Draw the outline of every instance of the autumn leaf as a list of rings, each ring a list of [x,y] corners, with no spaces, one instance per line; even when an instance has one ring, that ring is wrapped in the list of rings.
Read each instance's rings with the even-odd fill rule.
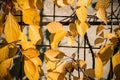
[[[53,41],[51,44],[52,49],[56,49],[58,47],[58,43],[66,36],[66,31],[64,30],[60,30],[57,32],[56,33],[54,36]]]
[[[103,47],[101,47],[98,53],[99,53],[99,56],[103,63],[104,66],[109,60],[114,50],[113,46],[114,47],[115,46],[110,43],[108,44],[107,44]]]
[[[34,25],[30,25],[29,28],[28,33],[29,31],[29,36],[31,41],[34,45],[38,43],[37,42],[41,40],[41,36],[39,32],[40,26]]]
[[[48,72],[53,71],[56,67],[57,64],[55,64],[57,63],[49,60],[46,64],[46,68]]]
[[[50,23],[47,25],[48,32],[49,31],[51,33],[55,33],[59,31],[59,30],[63,30],[63,25],[60,23],[55,21]]]
[[[55,35],[54,33],[51,33],[49,37],[50,41],[50,43],[52,43]]]
[[[96,16],[106,24],[107,24],[107,13],[105,9],[103,8],[99,8],[96,14]]]
[[[25,60],[24,63],[24,69],[25,73],[28,78],[28,79],[33,80],[38,80],[40,76],[39,77],[38,67],[39,66],[37,66],[30,60]]]
[[[115,36],[116,38],[116,35],[112,33],[106,33],[105,38],[110,39],[114,38]]]
[[[31,8],[23,10],[23,19],[24,23],[34,25],[39,25],[40,23],[40,18],[39,13],[36,9]]]
[[[4,15],[0,13],[0,37],[2,35],[4,27],[4,22],[3,24],[4,19]]]
[[[38,50],[37,52],[37,50],[33,48],[29,48],[29,49],[23,51],[24,56],[29,59],[31,58],[38,57],[40,54]]]
[[[74,37],[76,37],[78,35],[76,27],[76,24],[75,23],[71,23],[69,24],[69,28],[70,34]]]
[[[95,70],[95,75],[97,79],[100,79],[103,75],[103,64],[100,58],[98,57],[96,57],[96,63],[95,67],[96,65]]]
[[[47,80],[64,80],[65,76],[64,75],[57,72],[48,72],[48,76]]]
[[[27,38],[25,34],[21,32],[20,35],[19,40],[21,40],[20,43],[22,47],[22,49],[26,50],[27,49],[31,48],[35,48],[35,44],[34,46],[33,43],[29,41],[27,41]]]
[[[78,18],[80,21],[81,22],[85,22],[87,18],[87,8],[84,6],[82,6],[76,9],[76,14]]]
[[[102,37],[103,39],[104,37],[104,32],[102,31],[98,36]]]
[[[69,5],[73,6],[75,1],[73,0],[64,0],[64,3]]]
[[[17,22],[13,15],[10,13],[9,14],[7,17],[5,24],[4,32],[5,36],[5,40],[6,39],[8,43],[19,40],[20,33],[21,31],[20,32],[20,27]]]
[[[105,29],[103,25],[98,25],[97,29],[96,30],[96,35],[97,35],[104,29]]]
[[[56,61],[61,59],[66,55],[64,53],[58,50],[56,50],[48,49],[45,53],[46,57],[50,60],[52,61]]]
[[[85,73],[91,77],[94,78],[95,76],[95,70],[90,68],[89,68],[85,70]],[[84,77],[86,77],[85,74]]]
[[[56,0],[57,5],[61,7],[65,7],[67,4],[64,3],[64,0]]]
[[[34,4],[35,8],[41,10],[43,7],[43,0],[34,0],[34,2],[33,3],[29,2],[29,3]]]
[[[78,6],[84,6],[88,7],[91,3],[92,0],[78,0],[77,5]]]
[[[6,76],[8,74],[12,67],[13,63],[13,58],[8,58],[10,59],[7,59],[0,63],[0,70],[1,68],[0,73],[0,77],[2,78]]]
[[[100,46],[104,41],[104,38],[96,38],[94,42],[94,43],[96,46]]]
[[[69,46],[73,46],[75,43],[76,42],[73,36],[69,36],[68,38],[68,42],[67,40]]]
[[[112,57],[112,61],[113,71],[115,71],[116,66],[120,64],[120,51],[119,51]]]
[[[83,22],[84,23],[80,23],[79,21],[76,21],[76,24],[77,30],[80,36],[84,37],[84,36],[88,29],[88,27],[87,23]]]
[[[7,46],[0,48],[0,62],[1,62],[8,58],[9,56],[8,57],[9,51],[9,49],[8,44]]]

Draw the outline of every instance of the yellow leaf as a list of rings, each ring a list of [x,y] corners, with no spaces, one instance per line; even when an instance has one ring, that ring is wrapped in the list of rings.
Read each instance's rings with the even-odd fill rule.
[[[13,58],[8,58],[10,59],[7,59],[0,63],[0,77],[2,78],[6,76],[8,74],[12,67],[13,62]]]
[[[39,13],[36,9],[31,8],[23,10],[23,19],[24,23],[34,25],[39,25],[40,23],[40,18]]]
[[[80,36],[84,37],[84,36],[88,29],[88,27],[87,23],[83,22],[84,23],[80,23],[79,21],[76,21],[76,24],[77,30]]]
[[[31,48],[35,48],[35,44],[34,46],[33,43],[29,41],[27,41],[27,38],[25,34],[21,32],[19,39],[21,40],[20,43],[23,49],[25,50]]]
[[[110,44],[106,44],[103,48],[102,46],[99,52],[98,51],[100,59],[102,60],[104,66],[107,62],[108,62],[114,50],[113,45],[109,43]]]
[[[50,39],[50,43],[52,43],[54,38],[54,35],[56,34],[51,33],[49,37]]]
[[[76,9],[76,14],[78,18],[80,21],[81,22],[85,22],[87,18],[87,8],[84,6],[82,6]]]
[[[39,76],[40,78],[38,70],[38,66],[34,65],[34,63],[30,60],[25,60],[24,63],[24,69],[25,73],[29,80],[39,80]]]
[[[98,35],[103,38],[104,38],[104,32],[103,31]]]
[[[56,49],[58,47],[58,43],[66,36],[66,31],[64,30],[61,30],[57,31],[55,35],[52,43],[51,44],[52,49]]]
[[[30,0],[16,0],[16,2],[14,2],[15,6],[23,10],[26,9],[30,8],[29,1]]]
[[[90,68],[88,69],[86,69],[85,72],[86,74],[93,78],[95,77],[95,70]],[[84,77],[85,77],[85,76],[84,75]]]
[[[106,33],[105,38],[110,39],[114,38],[115,36],[116,38],[116,35],[112,33]]]
[[[4,28],[5,37],[8,43],[15,41],[17,41],[19,39],[20,33],[20,27],[17,22],[13,15],[10,13],[9,14],[7,17],[5,24],[5,30]]]
[[[18,50],[18,48],[14,46],[15,47],[9,47],[9,58],[14,57],[16,54]]]
[[[1,62],[8,58],[9,50],[8,46],[6,46],[1,48],[0,49],[0,62]]]
[[[64,4],[73,6],[74,4],[74,0],[63,0]]]
[[[104,43],[104,38],[96,38],[94,42],[95,45],[98,46],[102,45],[103,41]]]
[[[92,0],[78,0],[77,5],[78,6],[84,6],[88,7],[91,3]]]
[[[48,59],[52,61],[56,61],[61,59],[66,55],[64,53],[58,50],[54,50],[50,49],[46,51],[45,54]]]
[[[96,16],[100,19],[106,24],[107,24],[107,13],[105,9],[103,8],[99,8],[96,14]]]
[[[112,57],[112,61],[113,71],[115,71],[115,68],[118,66],[116,65],[120,65],[120,51],[119,51]]]
[[[110,6],[111,0],[98,0],[97,5],[96,3],[95,9],[98,10],[100,8],[102,8],[106,9]]]
[[[37,9],[41,10],[43,7],[43,0],[34,0],[34,5]],[[33,4],[32,2],[31,4]]]
[[[64,80],[65,76],[64,75],[57,72],[48,72],[48,76],[47,80]]]
[[[49,60],[46,64],[46,68],[48,72],[54,70],[56,67],[56,62],[53,62]]]
[[[28,33],[29,31],[29,36],[31,41],[34,45],[37,44],[38,41],[42,39],[41,38],[39,31],[40,26],[35,25],[31,25],[30,24],[29,29]]]
[[[33,48],[30,48],[28,49],[22,52],[24,53],[22,54],[26,55],[24,56],[30,59],[31,58],[38,57],[40,54],[38,50],[37,52],[37,50]]]
[[[58,6],[62,7],[66,7],[64,6],[68,5],[64,3],[64,0],[56,0]]]
[[[73,46],[75,43],[76,42],[73,36],[69,36],[68,38],[68,42],[67,40],[69,46]]]
[[[51,33],[55,33],[59,31],[59,30],[63,30],[63,25],[61,23],[57,22],[52,22],[48,24],[47,27],[48,31]]]
[[[96,57],[96,61],[95,74],[96,78],[99,79],[103,76],[103,64],[100,58],[98,57]]]
[[[75,37],[78,35],[76,27],[76,24],[74,23],[70,23],[69,26],[69,30],[72,36]]]
[[[104,29],[105,29],[103,25],[99,25],[96,30],[96,35],[98,35],[98,33],[102,31]]]

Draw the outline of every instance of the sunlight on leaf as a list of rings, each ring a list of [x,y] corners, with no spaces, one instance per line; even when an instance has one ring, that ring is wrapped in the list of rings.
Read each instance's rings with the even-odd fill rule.
[[[78,0],[77,5],[78,6],[84,6],[88,7],[91,3],[92,0]]]
[[[1,48],[0,49],[0,62],[1,62],[8,58],[9,50],[8,46],[6,46]]]
[[[51,33],[55,33],[59,31],[59,30],[63,30],[63,25],[61,23],[57,22],[52,22],[48,24],[47,27],[48,31]]]
[[[81,6],[81,7],[76,9],[76,14],[78,18],[80,21],[81,22],[85,22],[87,18],[87,8],[85,6]]]
[[[20,33],[20,27],[13,15],[10,13],[9,14],[7,17],[5,24],[5,30],[4,28],[5,37],[8,43],[15,41],[17,41],[19,39]]]
[[[111,38],[116,37],[116,35],[112,33],[106,33],[105,38],[109,39],[113,39]]]
[[[95,70],[95,75],[97,79],[100,79],[103,75],[103,64],[100,58],[98,57],[96,57],[96,62],[95,67],[96,65]]]
[[[1,68],[0,73],[0,77],[2,78],[6,76],[8,74],[12,67],[13,63],[13,58],[8,58],[10,59],[7,59],[0,63],[0,70]]]
[[[57,64],[56,63],[49,60],[46,64],[46,67],[48,72],[54,70],[55,69]]]

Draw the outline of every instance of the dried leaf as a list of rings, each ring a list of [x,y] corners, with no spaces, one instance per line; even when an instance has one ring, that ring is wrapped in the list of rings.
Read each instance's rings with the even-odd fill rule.
[[[9,50],[8,46],[6,46],[1,48],[0,49],[0,62],[1,62],[8,58]]]
[[[4,25],[0,20],[0,37],[2,35],[4,27]]]
[[[100,8],[102,8],[106,9],[110,6],[111,0],[98,0],[97,5],[96,3],[95,9],[98,10]]]
[[[99,79],[103,76],[103,64],[100,58],[98,57],[96,57],[96,61],[95,74],[96,78]]]
[[[104,38],[96,38],[94,42],[95,45],[98,46],[102,45],[103,41],[104,43]]]
[[[100,19],[106,24],[107,24],[107,13],[105,9],[103,8],[99,8],[96,14],[96,16]]]
[[[74,23],[70,23],[69,26],[69,30],[72,36],[75,37],[78,35],[76,27],[76,24]]]
[[[99,52],[97,53],[101,54],[99,56],[103,63],[104,66],[109,60],[114,50],[113,46],[110,42],[109,44],[106,44],[103,48],[102,46]]]
[[[73,53],[72,56],[72,58],[75,58],[76,57],[76,53]]]
[[[61,59],[66,55],[64,53],[58,50],[54,50],[50,49],[46,51],[45,54],[48,59],[52,61],[56,61]]]
[[[40,55],[39,51],[37,51],[37,50],[33,48],[30,48],[24,51],[23,52],[24,56],[28,58],[28,59],[32,58],[37,57]]]
[[[34,5],[37,9],[41,10],[43,7],[43,0],[34,0]],[[32,2],[31,4],[33,4]]]
[[[78,0],[77,5],[78,6],[84,6],[88,7],[91,3],[92,0]]]
[[[46,64],[46,68],[48,72],[53,71],[56,67],[57,64],[56,63],[49,60]]]
[[[104,38],[104,32],[103,31],[98,35],[103,38]]]
[[[96,34],[97,36],[99,32],[100,33],[103,29],[105,29],[103,25],[99,25],[96,30]]]
[[[30,24],[29,29],[28,33],[29,31],[29,36],[31,41],[34,45],[37,44],[38,41],[41,40],[41,36],[39,32],[39,30],[40,26],[35,25],[31,25]]]
[[[82,6],[76,9],[76,14],[78,18],[80,21],[81,22],[85,22],[87,18],[87,8],[84,6]]]
[[[30,60],[25,60],[24,63],[24,69],[25,73],[28,78],[28,79],[33,80],[38,80],[40,76],[39,77],[38,67],[39,66],[37,66]]]
[[[77,21],[76,20],[76,24],[77,30],[80,36],[84,37],[84,36],[88,29],[88,25],[84,22],[85,23],[81,23]]]
[[[69,36],[68,38],[68,42],[67,40],[69,46],[73,46],[75,43],[76,42],[73,36]]]
[[[39,13],[36,9],[31,8],[23,10],[23,19],[24,23],[34,25],[39,25],[40,23],[40,18]]]
[[[63,30],[63,25],[61,23],[57,22],[52,22],[48,24],[47,27],[48,31],[51,33],[55,33],[59,31],[59,30]]]
[[[120,51],[119,51],[112,57],[112,61],[113,71],[115,71],[116,66],[119,65],[120,65]]]
[[[18,50],[18,48],[16,47],[11,47],[13,48],[9,48],[9,58],[11,58],[15,56]]]
[[[47,80],[66,80],[64,78],[66,77],[64,75],[57,72],[48,72],[48,76]]]
[[[4,28],[5,37],[8,43],[19,40],[20,32],[20,27],[17,22],[13,15],[10,13],[9,14],[7,17],[5,24],[5,30]]]
[[[110,39],[114,38],[115,36],[116,38],[116,35],[112,33],[106,33],[105,38]]]
[[[75,76],[74,75],[72,80],[80,80],[79,77]]]
[[[0,63],[0,70],[1,68],[0,73],[0,77],[2,78],[6,76],[8,74],[12,67],[13,62],[13,58],[8,58],[10,59],[7,59]]]
[[[52,49],[56,49],[58,47],[58,43],[66,36],[66,31],[64,30],[60,30],[57,32],[56,33],[54,37],[53,42],[51,44]]]
[[[90,68],[88,69],[86,69],[85,72],[86,74],[93,78],[95,77],[95,70]],[[84,77],[86,77],[85,75]]]

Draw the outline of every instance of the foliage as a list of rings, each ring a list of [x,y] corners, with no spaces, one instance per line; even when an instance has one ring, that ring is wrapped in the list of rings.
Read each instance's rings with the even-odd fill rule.
[[[41,45],[43,37],[42,36],[42,30],[40,26],[40,17],[39,12],[43,7],[43,0],[0,0],[3,4],[2,3],[0,8],[4,11],[0,14],[0,36],[2,40],[1,44],[0,45],[0,80],[5,80],[9,75],[9,80],[12,80],[13,78],[10,72],[14,64],[14,60],[19,57],[23,61],[24,65],[23,64],[25,76],[30,80],[38,80],[43,76],[45,76],[46,80],[66,80],[66,76],[68,72],[73,79],[74,80],[94,80],[95,78],[99,79],[102,78],[104,70],[103,71],[103,67],[111,58],[112,60],[113,71],[116,77],[116,79],[119,79],[119,73],[116,69],[120,70],[120,66],[119,68],[120,62],[120,27],[115,30],[115,34],[111,33],[105,34],[103,30],[106,28],[102,25],[102,24],[97,27],[96,31],[96,35],[99,36],[94,42],[96,46],[101,46],[100,50],[97,52],[95,54],[96,63],[93,65],[96,65],[95,69],[86,69],[87,63],[83,60],[79,59],[75,59],[77,53],[73,53],[72,56],[68,56],[63,52],[58,50],[59,45],[64,38],[68,38],[67,39],[68,46],[74,46],[77,42],[75,38],[77,36],[84,37],[87,31],[90,27],[90,25],[87,21],[87,18],[88,14],[87,10],[92,0],[78,0],[75,6],[76,8],[75,12],[77,19],[73,22],[75,23],[70,23],[68,27],[68,31],[64,29],[63,25],[60,22],[54,21],[46,25],[48,30],[50,34],[49,39],[50,37],[50,44],[51,48],[45,51],[44,56],[45,54],[44,59],[46,66],[47,73],[44,73],[44,71],[42,68],[42,62],[40,58],[39,59],[40,53],[40,51],[36,49],[36,45]],[[107,13],[106,9],[108,8],[110,4],[110,0],[98,0],[95,7],[96,11],[96,16],[102,21],[106,24],[107,24]],[[63,7],[69,6],[73,6],[75,1],[73,0],[53,0],[54,4],[60,8]],[[17,20],[14,14],[21,12],[22,18],[24,23],[28,25],[28,37],[23,31],[24,27],[26,27],[25,25],[23,28],[23,25],[19,25]],[[74,70],[78,71],[78,73],[82,72],[83,73],[83,77],[78,76],[78,77],[72,74]],[[2,39],[2,35],[4,36]],[[117,49],[116,51],[114,50]]]

